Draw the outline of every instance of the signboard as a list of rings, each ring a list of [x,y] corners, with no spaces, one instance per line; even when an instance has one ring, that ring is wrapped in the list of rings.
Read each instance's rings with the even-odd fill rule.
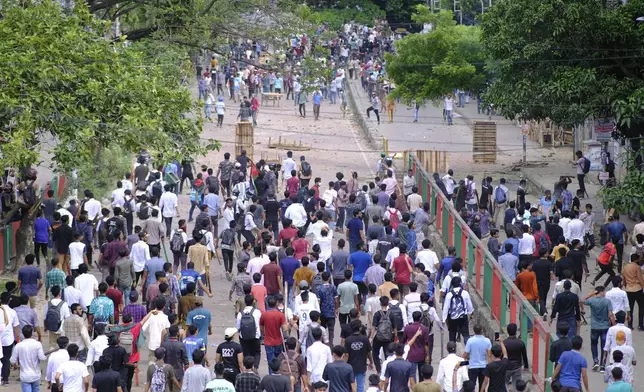
[[[615,123],[614,118],[610,117],[600,118],[595,120],[594,125],[595,133],[597,141],[610,141],[612,136],[612,132],[616,130],[616,126]]]

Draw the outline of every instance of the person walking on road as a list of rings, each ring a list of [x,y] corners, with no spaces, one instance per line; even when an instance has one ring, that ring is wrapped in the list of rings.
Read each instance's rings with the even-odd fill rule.
[[[380,107],[380,101],[376,94],[377,93],[372,93],[370,101],[371,105],[367,110],[366,113],[368,118],[370,118],[370,113],[372,110],[375,114],[377,119],[378,126],[380,123],[379,111]]]
[[[601,344],[600,349],[604,347],[606,343],[606,338],[609,327],[614,320],[611,301],[605,297],[604,286],[598,286],[587,296],[582,300],[584,305],[590,306],[591,312],[591,351],[593,358],[593,371],[605,371],[605,358],[602,354],[601,350],[597,351],[597,345],[601,338]]]

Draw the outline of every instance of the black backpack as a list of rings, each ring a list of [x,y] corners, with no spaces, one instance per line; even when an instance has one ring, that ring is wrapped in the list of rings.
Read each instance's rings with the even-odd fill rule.
[[[34,186],[34,180],[29,183],[25,182],[26,185],[23,190],[23,200],[26,205],[34,205],[36,202],[36,198]]]
[[[431,332],[433,325],[431,321],[429,314],[429,308],[425,310],[421,308],[421,317],[420,321],[421,325],[422,325],[430,329]]]
[[[390,304],[389,307],[389,313],[390,311],[393,318],[393,328],[400,332],[403,331],[404,323],[402,309],[401,310],[400,305],[399,303],[394,305]]]
[[[301,163],[301,167],[302,175],[307,176],[311,175],[312,172],[310,163],[309,163],[306,161],[302,161]]]
[[[125,200],[125,204],[124,202],[122,209],[123,209],[123,214],[132,214],[132,208],[131,201],[132,203],[132,198],[128,199],[126,196]]]
[[[140,204],[139,210],[137,213],[138,218],[142,220],[147,220],[150,216],[150,205],[144,202]]]
[[[584,174],[588,174],[590,170],[591,164],[590,160],[588,158],[584,157],[584,161],[582,169],[582,171]]]
[[[253,315],[253,310],[249,311],[251,312],[246,312],[242,311],[240,322],[240,330],[239,328],[240,335],[240,339],[245,340],[251,340],[255,339],[256,335],[257,328],[254,316]]]
[[[235,242],[235,233],[233,229],[228,228],[223,231],[221,235],[221,244],[229,246],[233,246]]]
[[[60,318],[61,314],[61,308],[65,303],[61,300],[58,305],[53,305],[51,300],[48,305],[48,309],[46,314],[44,323],[47,330],[51,332],[57,332],[61,326],[61,322]]]
[[[163,188],[161,182],[161,180],[157,180],[153,183],[152,188],[152,195],[155,199],[159,199],[161,196],[163,192]]]
[[[393,334],[393,328],[392,323],[389,317],[389,312],[383,312],[381,309],[380,313],[381,317],[379,322],[376,328],[376,333],[375,338],[381,341],[391,341]]]

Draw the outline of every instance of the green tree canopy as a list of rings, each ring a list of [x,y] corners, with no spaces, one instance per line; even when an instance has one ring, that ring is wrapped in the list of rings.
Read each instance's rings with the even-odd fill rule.
[[[436,100],[457,88],[466,89],[478,89],[485,81],[485,77],[483,63],[485,59],[480,42],[480,30],[474,26],[455,25],[452,12],[443,10],[438,14],[431,14],[426,6],[418,6],[414,20],[418,23],[431,23],[436,27],[427,34],[411,34],[395,43],[396,53],[386,55],[388,77],[397,84],[393,94],[408,99]]]
[[[50,0],[46,0],[23,7],[10,7],[0,21],[0,53],[4,54],[0,67],[0,124],[2,129],[0,166],[27,167],[39,162],[44,143],[52,142],[48,152],[57,168],[66,171],[85,165],[91,165],[99,149],[113,145],[122,147],[125,151],[136,152],[143,148],[163,154],[165,160],[201,154],[206,151],[200,139],[201,123],[198,107],[193,104],[188,90],[162,70],[161,66],[144,60],[142,52],[126,45],[122,41],[113,42],[106,39],[110,24],[92,16],[84,3],[78,3],[72,13],[64,13],[58,4]]]
[[[497,60],[491,68],[495,77],[486,95],[486,100],[496,105],[506,117],[512,118],[516,116],[526,119],[551,119],[561,126],[574,126],[582,123],[590,116],[615,116],[622,125],[632,133],[639,133],[630,122],[638,122],[644,108],[644,26],[637,24],[635,18],[644,15],[644,0],[629,0],[627,4],[612,8],[598,0],[498,0],[482,17],[482,42],[490,56]]]

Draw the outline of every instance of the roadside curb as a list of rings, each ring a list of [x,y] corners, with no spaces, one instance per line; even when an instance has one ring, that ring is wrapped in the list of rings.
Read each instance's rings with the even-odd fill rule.
[[[367,108],[363,108],[358,104],[357,100],[354,96],[355,93],[353,89],[354,87],[352,81],[346,80],[346,97],[354,118],[357,124],[368,141],[370,146],[376,150],[383,151],[383,138],[379,131],[369,124],[365,114]]]

